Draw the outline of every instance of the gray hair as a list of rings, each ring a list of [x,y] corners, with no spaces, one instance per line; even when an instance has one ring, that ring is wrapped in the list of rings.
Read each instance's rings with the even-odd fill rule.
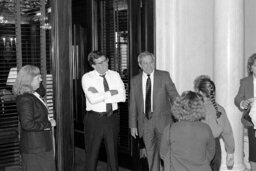
[[[142,58],[146,57],[147,56],[151,56],[151,57],[155,63],[155,56],[151,53],[147,51],[143,51],[145,52],[141,52],[138,56],[138,63],[140,64],[142,60]]]

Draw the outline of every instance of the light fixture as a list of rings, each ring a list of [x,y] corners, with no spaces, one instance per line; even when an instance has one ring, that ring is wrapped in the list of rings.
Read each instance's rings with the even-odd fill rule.
[[[2,37],[3,43],[5,48],[6,41],[6,38],[4,37]]]
[[[7,18],[6,20],[4,16],[0,16],[0,23],[3,24],[8,23],[8,21]]]
[[[35,16],[33,17],[33,21],[39,21],[40,23],[40,28],[46,30],[50,30],[52,28],[48,20],[48,17],[47,16],[43,16],[41,12],[37,12]],[[47,8],[47,13],[46,15],[50,13],[51,13],[51,8]]]
[[[16,43],[16,38],[14,37],[7,36],[6,38],[5,36],[1,38],[3,42],[3,43],[5,49],[8,48],[13,48],[13,45],[17,44]]]
[[[50,24],[48,23],[46,23],[41,26],[39,27],[45,30],[50,30],[52,28]]]

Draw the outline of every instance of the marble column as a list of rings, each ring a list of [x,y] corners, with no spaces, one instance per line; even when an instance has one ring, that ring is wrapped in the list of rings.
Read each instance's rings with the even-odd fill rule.
[[[155,42],[156,68],[169,71],[172,78],[180,94],[184,91],[193,89],[193,80],[199,75],[204,74],[212,76],[213,68],[213,1],[211,0],[159,0],[155,0]]]
[[[241,171],[245,169],[243,158],[243,127],[240,120],[241,118],[241,113],[234,104],[234,98],[238,91],[239,85],[239,81],[244,75],[244,0],[215,0],[214,17],[214,78],[213,78],[216,84],[216,101],[222,105],[225,109],[232,126],[235,142],[235,155],[234,153],[235,161],[234,166],[232,170]],[[222,144],[222,158],[221,171],[228,170],[226,167],[226,155],[225,148],[223,148],[223,141]]]
[[[169,71],[173,79],[175,80],[177,70],[176,67],[176,54],[177,48],[176,46],[178,45],[177,40],[177,20],[178,16],[177,11],[177,5],[178,1],[176,0],[156,0],[155,3],[155,31],[156,29],[155,35],[156,39],[155,43],[156,43],[155,47],[156,61],[156,66],[157,68]]]

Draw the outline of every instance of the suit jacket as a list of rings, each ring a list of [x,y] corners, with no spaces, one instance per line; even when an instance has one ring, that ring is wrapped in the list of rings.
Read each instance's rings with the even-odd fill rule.
[[[157,122],[158,128],[159,130],[163,130],[166,125],[171,123],[172,121],[171,108],[171,104],[175,99],[179,95],[173,82],[172,81],[168,72],[159,70],[154,70],[153,103],[153,114],[152,118]],[[139,136],[142,137],[143,133],[143,125],[145,117],[144,111],[144,107],[142,83],[142,72],[132,78],[131,83],[129,107],[129,128],[138,128]]]
[[[245,99],[253,98],[254,94],[254,87],[253,80],[253,76],[250,76],[246,77],[240,80],[240,87],[238,93],[235,98],[235,104],[242,112],[243,110],[242,108],[241,110],[240,104],[242,100],[247,100]]]
[[[243,119],[247,120],[247,121],[251,122],[251,119],[249,115],[250,107],[249,105],[247,110],[242,109],[240,106],[241,101],[244,100],[255,97],[254,96],[254,91],[253,76],[249,76],[240,80],[240,85],[238,93],[235,98],[235,104],[243,113],[242,119],[242,123],[245,124],[243,121]]]
[[[16,103],[17,109],[18,115],[19,113],[19,118],[21,125],[21,152],[24,153],[31,153],[48,152],[52,150],[51,128],[51,124],[48,119],[48,111],[46,107],[35,95],[27,93],[25,93],[25,94],[17,96]]]

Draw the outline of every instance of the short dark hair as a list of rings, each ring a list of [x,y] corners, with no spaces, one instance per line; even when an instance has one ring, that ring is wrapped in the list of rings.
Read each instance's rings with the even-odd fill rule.
[[[106,55],[103,54],[103,53],[97,50],[90,52],[88,56],[88,61],[90,65],[94,65],[95,64],[94,60]]]

